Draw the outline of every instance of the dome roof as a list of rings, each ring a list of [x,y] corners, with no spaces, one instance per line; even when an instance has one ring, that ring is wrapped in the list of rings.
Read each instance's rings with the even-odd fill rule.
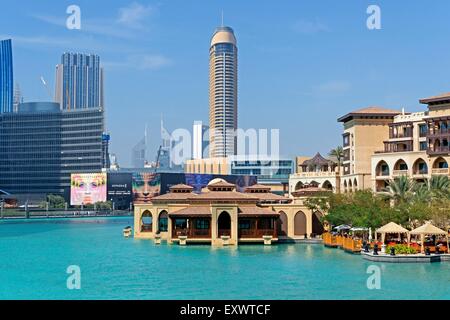
[[[208,186],[211,185],[218,183],[229,183],[225,181],[227,180],[225,180],[221,178],[214,178],[216,179],[212,179],[208,184]]]
[[[234,33],[233,29],[229,27],[217,27],[215,31],[211,40],[211,46],[214,46],[215,44],[222,43],[231,43],[236,46],[237,42]]]

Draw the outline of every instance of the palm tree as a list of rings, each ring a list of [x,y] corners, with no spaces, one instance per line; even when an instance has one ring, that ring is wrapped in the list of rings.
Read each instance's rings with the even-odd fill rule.
[[[343,147],[341,146],[337,146],[337,147],[331,150],[328,154],[328,156],[335,158],[337,161],[338,166],[339,168],[339,172],[343,161],[344,155]]]
[[[450,194],[450,180],[448,176],[441,176],[435,175],[426,181],[426,186],[429,191],[433,197],[445,196],[449,196]]]
[[[337,146],[337,147],[331,150],[330,151],[328,154],[329,157],[332,157],[336,159],[338,166],[338,177],[336,183],[337,181],[337,192],[340,193],[341,191],[340,184],[341,168],[344,157],[344,153],[343,148],[342,146]]]
[[[389,182],[388,186],[385,190],[384,194],[390,199],[394,201],[395,204],[403,203],[407,203],[408,201],[412,200],[418,188],[418,186],[416,182],[406,176],[401,176]]]

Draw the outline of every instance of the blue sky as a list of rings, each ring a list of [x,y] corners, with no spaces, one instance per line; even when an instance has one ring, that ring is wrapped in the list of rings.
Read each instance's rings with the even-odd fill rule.
[[[371,105],[415,111],[425,108],[418,103],[419,98],[450,91],[450,43],[447,38],[450,33],[450,3],[446,1],[363,1],[236,0],[84,1],[17,0],[3,4],[0,13],[0,38],[13,37],[15,81],[19,83],[26,101],[49,100],[48,96],[39,79],[42,74],[53,90],[55,67],[64,51],[75,51],[100,54],[106,73],[105,92],[108,128],[112,136],[111,152],[116,153],[122,166],[129,165],[131,148],[142,136],[146,122],[149,126],[150,147],[155,153],[159,144],[159,121],[162,112],[167,129],[191,128],[194,120],[208,121],[208,54],[210,38],[224,10],[225,24],[234,28],[238,40],[239,58],[239,128],[280,128],[281,152],[287,156],[314,154],[317,150],[325,154],[329,149],[341,143],[342,126],[335,119],[349,111]],[[371,3],[381,6],[382,30],[368,30],[366,26],[366,9]],[[72,3],[81,7],[81,30],[65,29],[66,9]]]

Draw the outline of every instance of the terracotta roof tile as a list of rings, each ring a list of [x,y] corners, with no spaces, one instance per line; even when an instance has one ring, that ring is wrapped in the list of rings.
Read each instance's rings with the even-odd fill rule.
[[[338,119],[338,122],[345,122],[347,121],[354,116],[363,115],[378,115],[391,116],[393,117],[402,113],[402,112],[398,110],[388,109],[382,107],[376,106],[370,106],[365,108],[364,108],[353,111],[343,116]]]
[[[425,98],[418,101],[423,104],[428,104],[432,102],[437,102],[445,100],[450,100],[450,91],[449,93],[445,93],[438,95],[427,98]]]
[[[252,200],[256,202],[259,200],[257,195],[251,196],[247,194],[234,191],[209,191],[211,192],[207,192],[199,194],[193,197],[191,197],[187,200],[196,200],[194,201],[203,200]]]
[[[207,216],[211,215],[211,210],[209,206],[189,206],[189,207],[170,213],[169,216],[176,216],[185,215],[196,216],[194,215],[203,216]]]
[[[256,207],[239,207],[238,211],[238,215],[241,216],[259,216],[263,215],[270,216],[279,216],[279,213],[278,213],[267,208],[263,208],[254,206]]]

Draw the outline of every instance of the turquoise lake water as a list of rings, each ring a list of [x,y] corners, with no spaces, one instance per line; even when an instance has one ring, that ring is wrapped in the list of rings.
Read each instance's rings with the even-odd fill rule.
[[[325,248],[321,245],[291,244],[282,244],[271,246],[251,245],[217,248],[206,246],[155,245],[151,240],[124,239],[122,235],[123,226],[132,225],[132,217],[122,218],[105,218],[4,221],[0,221],[0,299],[450,299],[450,263],[420,264],[374,264],[381,268],[381,290],[368,290],[366,283],[369,276],[366,272],[371,263],[363,260],[360,256],[348,254],[340,250]],[[81,271],[81,290],[68,290],[66,283],[68,276],[66,270],[69,265],[78,265]]]

